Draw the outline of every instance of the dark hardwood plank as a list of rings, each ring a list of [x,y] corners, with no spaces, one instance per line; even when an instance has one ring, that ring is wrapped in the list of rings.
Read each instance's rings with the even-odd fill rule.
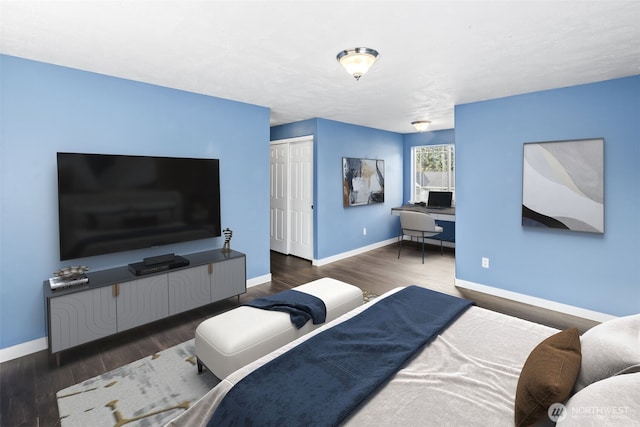
[[[197,326],[205,319],[233,308],[239,304],[235,297],[85,345],[61,353],[61,366],[57,367],[53,358],[43,351],[0,364],[0,426],[60,426],[55,395],[57,391],[72,385],[193,338]],[[421,264],[421,253],[407,244],[400,259],[397,259],[397,245],[394,244],[320,267],[312,265],[310,261],[275,253],[271,253],[271,266],[272,278],[270,282],[249,288],[239,299],[242,303],[257,297],[276,293],[322,277],[332,277],[355,285],[370,292],[381,294],[394,287],[416,284],[451,293],[456,293],[453,283],[454,267],[454,252],[447,249],[442,257],[437,247],[427,249],[425,264]]]
[[[6,425],[19,426],[29,426],[31,422],[33,414],[33,409],[36,405],[35,396],[35,358],[25,357],[8,362],[5,370],[4,363],[0,374],[2,381],[0,385],[2,393],[2,403],[0,408],[1,414],[11,414],[12,419],[11,423]],[[5,425],[4,421],[0,420],[0,425]],[[5,392],[9,393],[5,400]]]

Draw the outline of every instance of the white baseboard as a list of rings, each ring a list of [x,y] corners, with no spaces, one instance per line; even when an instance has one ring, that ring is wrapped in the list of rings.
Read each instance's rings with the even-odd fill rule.
[[[260,276],[247,280],[247,288],[248,288],[262,284],[271,281],[272,277],[271,273],[262,276]]]
[[[48,344],[47,337],[44,337],[34,340],[6,348],[0,349],[0,363],[2,363],[28,355],[34,353],[44,350],[48,349]]]
[[[597,322],[602,322],[616,318],[615,316],[557,302],[506,290],[463,280],[455,278],[455,286],[461,289],[465,289],[498,297],[561,313]]]
[[[336,255],[318,260],[316,259],[312,260],[312,265],[317,266],[321,266],[337,261],[344,259],[376,249],[381,247],[386,246],[392,243],[397,242],[397,238],[392,238],[387,240],[379,242]]]
[[[426,238],[424,239],[425,243],[437,246],[440,246],[441,242],[440,240],[434,239]],[[455,243],[453,242],[446,241],[442,241],[442,246],[444,247],[451,248],[455,248]],[[406,237],[402,239],[405,240],[410,240],[412,239],[407,239]]]

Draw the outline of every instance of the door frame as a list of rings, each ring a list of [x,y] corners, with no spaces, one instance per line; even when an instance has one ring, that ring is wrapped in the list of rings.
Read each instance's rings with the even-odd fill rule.
[[[312,195],[312,211],[310,228],[311,244],[311,250],[312,256],[309,260],[313,262],[315,255],[315,226],[316,220],[315,197],[315,150],[314,137],[311,133],[311,135],[275,140],[270,141],[270,147],[274,145],[286,144],[289,145],[302,142],[311,142],[312,151],[311,149],[312,175],[309,185],[311,186],[310,190]],[[291,223],[290,213],[291,205],[289,198],[291,182],[290,181],[290,169],[289,164],[290,150],[287,150],[287,190],[285,230],[286,236],[285,240],[286,242],[286,254],[290,255],[290,238],[289,238]],[[271,174],[271,167],[270,169],[270,176]]]

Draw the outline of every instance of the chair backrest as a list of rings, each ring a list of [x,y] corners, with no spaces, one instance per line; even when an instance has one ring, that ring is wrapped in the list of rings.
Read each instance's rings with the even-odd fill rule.
[[[435,219],[426,213],[409,211],[400,211],[400,218],[401,228],[403,229],[419,231],[435,231]]]

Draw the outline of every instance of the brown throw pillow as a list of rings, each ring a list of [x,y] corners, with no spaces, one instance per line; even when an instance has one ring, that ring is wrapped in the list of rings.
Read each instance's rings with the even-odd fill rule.
[[[577,328],[571,328],[552,335],[536,346],[529,355],[523,367],[517,384],[515,404],[515,425],[519,427],[532,425],[541,420],[547,415],[548,408],[555,403],[562,403],[568,398],[574,386],[581,364],[581,354],[580,335]]]

